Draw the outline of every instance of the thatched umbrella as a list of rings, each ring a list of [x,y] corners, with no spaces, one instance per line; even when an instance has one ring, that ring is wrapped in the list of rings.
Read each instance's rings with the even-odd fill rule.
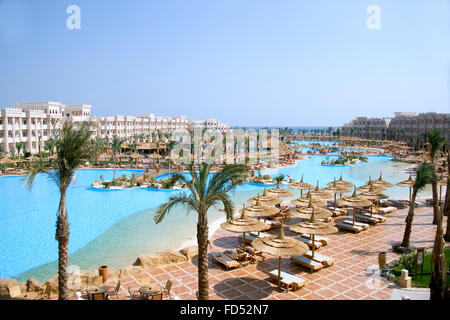
[[[309,190],[314,188],[315,187],[311,184],[307,183],[303,181],[303,174],[300,181],[301,182],[295,182],[289,185],[289,188],[294,189],[300,190],[300,195],[302,195],[303,190]]]
[[[259,199],[261,205],[278,205],[282,203],[282,200],[278,197],[271,195],[268,194],[267,190],[265,190],[264,189],[263,194],[261,197],[259,194],[255,197],[250,198],[248,201],[250,204],[255,205]]]
[[[294,195],[295,194],[291,191],[286,189],[283,189],[278,186],[276,187],[278,188],[272,188],[267,190],[267,192],[270,196],[271,195],[279,197],[289,197]]]
[[[308,207],[310,202],[312,202],[314,206],[319,207],[321,207],[327,205],[327,201],[323,200],[316,196],[312,196],[311,192],[308,192],[308,193],[297,199],[291,200],[291,203],[299,207]]]
[[[385,180],[383,180],[382,176],[382,172],[380,172],[380,175],[378,179],[373,181],[374,184],[378,185],[382,185],[384,187],[391,187],[395,186],[391,183]]]
[[[360,195],[369,200],[378,200],[390,198],[385,194],[381,193],[381,191],[376,190],[374,186],[372,185],[370,189],[367,191],[360,193]],[[371,203],[370,208],[370,216],[372,216],[373,212],[373,206]]]
[[[336,209],[336,195],[339,194],[342,196],[343,193],[346,193],[351,191],[352,190],[348,189],[342,185],[338,185],[336,181],[334,180],[331,185],[322,189],[323,190],[325,190],[334,194],[334,208],[332,209]]]
[[[145,158],[146,157],[138,153],[134,153],[130,155],[131,158],[135,160],[135,164],[137,167],[138,160],[141,160]]]
[[[280,212],[280,209],[277,208],[273,206],[262,205],[260,199],[257,199],[255,205],[248,207],[239,210],[240,213],[243,213],[244,209],[246,211],[248,216],[252,217],[256,217],[260,218],[261,217],[266,218],[274,215]]]
[[[240,218],[230,220],[221,224],[221,228],[229,231],[238,232],[243,232],[243,249],[245,253],[245,232],[258,232],[266,230],[270,228],[270,226],[263,222],[255,219],[248,218],[244,205],[241,216]]]
[[[354,186],[354,184],[348,181],[343,180],[342,174],[341,173],[339,180],[336,181],[336,184],[342,186],[346,187],[350,187]],[[329,185],[329,186],[334,183],[334,181],[327,184]]]
[[[291,231],[302,234],[305,233],[311,235],[312,244],[315,240],[315,235],[326,235],[335,233],[339,230],[335,227],[326,223],[315,221],[316,213],[313,207],[312,213],[308,222],[301,222],[290,227]],[[314,259],[315,247],[313,244],[312,249],[311,259]]]
[[[15,165],[16,161],[12,160],[13,159],[6,157],[4,157],[0,159],[0,163],[3,163],[4,165],[4,169],[6,173],[6,170],[7,164],[13,164],[13,165],[15,169]]]
[[[310,219],[313,213],[314,213],[316,218],[321,218],[319,219],[327,218],[332,216],[332,214],[329,210],[316,206],[312,203],[312,199],[310,199],[310,204],[306,207],[297,208],[291,211],[292,216],[304,219]]]
[[[317,180],[317,184],[314,190],[309,192],[310,196],[319,198],[324,199],[332,198],[333,196],[333,194],[329,191],[322,189],[319,188],[319,183]]]
[[[355,223],[355,207],[360,206],[369,206],[373,203],[372,202],[365,198],[361,196],[356,194],[356,188],[355,188],[353,193],[351,196],[343,197],[337,200],[339,204],[340,203],[344,205],[349,206],[353,208],[353,226]]]
[[[411,173],[409,177],[407,180],[397,183],[397,186],[404,187],[409,187],[409,202],[411,202],[411,200],[412,194],[411,196],[412,187],[414,186],[415,182],[414,178],[413,180]]]
[[[282,221],[277,236],[266,237],[257,239],[252,241],[252,245],[256,250],[264,252],[274,256],[278,256],[278,288],[281,289],[281,257],[284,256],[302,255],[309,250],[308,246],[302,242],[292,238],[285,237],[283,227]]]
[[[364,185],[357,188],[358,191],[362,192],[366,192],[373,188],[374,191],[378,191],[380,192],[385,190],[387,189],[380,184],[375,184],[371,178],[372,177],[369,177],[369,181]]]

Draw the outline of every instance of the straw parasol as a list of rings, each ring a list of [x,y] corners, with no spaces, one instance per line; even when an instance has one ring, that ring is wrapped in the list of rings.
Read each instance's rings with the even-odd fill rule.
[[[397,186],[404,187],[409,187],[409,202],[411,202],[412,193],[411,195],[411,193],[413,185],[414,187],[415,182],[414,178],[413,180],[411,173],[409,177],[407,180],[397,183]]]
[[[334,194],[334,209],[336,209],[336,195],[339,194],[342,196],[343,193],[346,193],[351,191],[352,190],[348,189],[342,185],[338,185],[335,179],[330,186],[326,187],[322,189],[330,192]]]
[[[160,159],[163,157],[157,153],[152,153],[147,156],[149,159]]]
[[[365,198],[361,196],[356,194],[356,188],[355,188],[353,193],[351,196],[343,197],[337,200],[338,202],[339,203],[353,208],[353,224],[352,222],[353,226],[355,222],[355,207],[360,206],[369,206],[373,203],[372,202]]]
[[[258,217],[258,218],[262,217],[266,218],[272,216],[276,214],[280,211],[278,208],[271,206],[262,205],[260,199],[257,199],[255,205],[250,206],[239,210],[240,213],[243,213],[244,209],[246,211],[248,216],[253,217]]]
[[[327,218],[331,216],[332,216],[332,214],[329,210],[316,206],[312,203],[312,199],[310,199],[310,204],[306,207],[297,208],[291,211],[292,216],[295,217],[306,219],[310,219],[314,211],[316,219],[317,218]]]
[[[3,163],[4,165],[4,169],[6,173],[6,170],[7,164],[13,164],[13,165],[15,169],[15,165],[16,161],[12,160],[13,159],[6,157],[4,157],[0,159],[0,163]]]
[[[346,187],[350,187],[354,186],[354,184],[348,181],[343,180],[342,173],[340,176],[340,179],[336,181],[336,184],[342,186]],[[329,185],[329,186],[334,183],[334,181],[327,184]]]
[[[229,231],[238,232],[243,232],[243,249],[245,253],[245,232],[257,232],[266,230],[270,228],[270,226],[263,222],[255,219],[249,219],[246,212],[244,204],[242,212],[241,217],[237,219],[230,220],[221,224],[221,228]]]
[[[277,236],[266,237],[257,239],[252,241],[252,245],[256,250],[264,252],[274,256],[278,256],[278,288],[281,289],[281,257],[284,256],[302,255],[309,250],[308,246],[302,242],[291,238],[285,237],[283,227],[282,221]]]
[[[378,200],[390,198],[385,194],[381,193],[381,191],[376,190],[374,186],[372,185],[371,184],[371,188],[367,191],[360,193],[360,195],[369,200]],[[371,203],[370,208],[370,216],[372,216],[373,212],[373,206]]]
[[[310,196],[319,198],[324,199],[332,198],[333,196],[334,195],[330,192],[326,190],[320,189],[319,187],[319,183],[317,180],[317,183],[316,188],[312,191],[309,192]]]
[[[33,155],[30,156],[26,158],[25,159],[25,160],[33,162],[34,161],[39,161],[40,159],[40,158]]]
[[[382,177],[382,173],[380,170],[380,177],[376,180],[372,181],[376,184],[382,185],[384,187],[392,187],[395,186],[391,183],[385,180],[384,181]]]
[[[370,190],[371,188],[375,191],[379,191],[380,192],[385,190],[387,189],[380,184],[375,184],[371,178],[372,177],[369,177],[369,181],[364,185],[357,188],[358,191],[362,192],[366,192]]]
[[[295,194],[291,191],[286,189],[283,189],[278,186],[276,187],[278,188],[272,188],[267,190],[267,192],[270,196],[271,195],[279,197],[289,197],[294,195]]]
[[[291,200],[291,203],[299,207],[306,207],[309,205],[310,201],[311,200],[314,206],[319,207],[321,207],[327,205],[327,201],[323,200],[316,196],[312,196],[311,192],[308,192],[308,193],[297,199]]]
[[[261,197],[259,194],[255,197],[248,199],[248,202],[253,205],[255,205],[259,199],[261,205],[278,205],[282,203],[282,200],[278,197],[271,195],[268,194],[267,190],[265,190],[264,189],[263,194]]]
[[[291,231],[302,234],[303,232],[312,236],[312,242],[314,243],[315,239],[315,235],[326,235],[335,233],[339,230],[335,227],[326,223],[320,222],[315,221],[316,213],[314,207],[309,222],[301,222],[297,224],[290,227]],[[315,258],[314,257],[315,247],[313,244],[312,248],[312,252],[311,259]]]
[[[289,185],[288,187],[292,189],[295,189],[300,190],[300,195],[302,195],[303,190],[309,190],[314,188],[315,187],[311,184],[307,183],[303,181],[303,173],[300,182],[295,182]]]

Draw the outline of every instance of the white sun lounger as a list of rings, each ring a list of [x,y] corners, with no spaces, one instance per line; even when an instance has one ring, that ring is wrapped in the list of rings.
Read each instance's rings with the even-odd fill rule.
[[[378,220],[378,222],[384,222],[386,221],[386,217],[383,216],[378,214],[374,214],[370,215],[371,214],[367,212],[364,212],[360,213],[360,214],[367,217],[372,217]]]
[[[311,271],[312,272],[317,271],[323,268],[323,264],[304,256],[296,255],[298,256],[293,256],[290,258],[291,262],[295,263]]]
[[[392,213],[397,211],[397,208],[392,206],[387,206],[389,207],[378,207],[377,210],[378,213],[387,214]]]
[[[380,222],[378,218],[368,216],[363,213],[356,213],[355,216],[357,220],[373,224],[379,223]]]
[[[296,290],[306,285],[306,280],[303,279],[294,275],[281,271],[280,276],[280,282],[286,289],[287,293],[290,289],[295,290]],[[279,270],[275,269],[268,273],[270,278],[278,281],[278,271]]]
[[[314,260],[321,263],[324,267],[328,267],[333,265],[335,263],[335,259],[332,258],[328,256],[315,252],[313,260]],[[311,258],[312,254],[312,251],[308,251],[308,252],[304,254],[307,257]]]
[[[309,246],[311,249],[314,244],[314,248],[317,249],[318,249],[324,245],[319,241],[317,241],[315,240],[313,244],[313,241],[311,239],[307,239],[303,237],[297,237],[295,239],[303,242]]]
[[[348,223],[344,223],[347,221],[340,221],[335,224],[335,225],[338,229],[343,230],[356,232],[357,233],[362,231],[366,229],[361,226],[360,226],[355,223],[355,225],[353,225],[351,221],[348,221]]]
[[[315,235],[315,240],[320,242],[324,245],[327,245],[328,243],[329,238],[321,236]],[[302,238],[311,239],[311,235],[303,233],[303,234],[300,235]]]

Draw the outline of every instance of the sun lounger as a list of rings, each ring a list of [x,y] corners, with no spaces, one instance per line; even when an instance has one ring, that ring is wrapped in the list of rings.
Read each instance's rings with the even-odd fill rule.
[[[328,243],[329,238],[321,236],[315,235],[315,240],[320,242],[324,245],[327,245]],[[311,239],[311,235],[307,234],[302,234],[300,235],[302,238]]]
[[[388,199],[388,201],[391,205],[396,207],[398,208],[402,208],[406,207],[404,203],[400,200],[390,199]]]
[[[307,257],[297,255],[299,256],[293,256],[290,258],[291,262],[295,263],[311,271],[312,272],[317,271],[323,268],[323,264],[313,260]]]
[[[357,233],[362,231],[366,229],[361,226],[360,226],[355,223],[355,225],[352,224],[352,221],[340,221],[335,224],[335,225],[338,229],[343,230],[356,232]]]
[[[280,276],[280,282],[282,286],[286,288],[286,293],[290,290],[297,290],[302,287],[306,284],[306,280],[303,279],[294,275],[281,271]],[[277,269],[270,271],[269,276],[270,278],[275,280],[278,281],[278,271]]]
[[[378,220],[378,222],[384,222],[386,221],[386,217],[383,216],[378,214],[371,214],[368,212],[363,212],[361,213],[360,214],[360,215],[368,217],[370,217],[374,218]]]
[[[332,213],[334,218],[335,217],[340,216],[348,213],[347,212],[347,211],[343,209],[337,208],[336,209],[332,209],[330,210]]]
[[[264,232],[260,232],[258,236],[258,232],[250,232],[249,235],[256,238],[268,237],[273,236],[272,234]]]
[[[335,263],[335,259],[332,258],[328,256],[320,254],[316,252],[315,251],[313,260],[314,260],[321,263],[324,267],[328,267],[333,265]],[[308,251],[308,252],[303,255],[310,258],[311,258],[312,254],[312,251]]]
[[[328,203],[328,207],[339,208],[345,207],[346,206],[342,204],[338,204],[340,203],[333,201],[335,200],[328,200],[327,203]]]
[[[369,215],[365,215],[364,213],[359,213],[355,214],[355,216],[358,221],[360,221],[372,224],[376,224],[376,223],[380,222],[379,219],[378,219],[374,217],[370,217]]]
[[[233,259],[229,256],[225,254],[219,253],[213,253],[212,256],[217,262],[225,266],[227,270],[234,268],[240,267],[241,264],[237,261]]]
[[[397,208],[395,207],[389,206],[387,207],[378,207],[377,210],[378,213],[387,214],[392,213],[397,211]]]
[[[313,241],[311,239],[307,239],[303,237],[298,237],[295,239],[303,242],[309,246],[311,249],[314,244],[314,248],[317,249],[318,249],[324,245],[320,242],[315,240],[313,244]]]

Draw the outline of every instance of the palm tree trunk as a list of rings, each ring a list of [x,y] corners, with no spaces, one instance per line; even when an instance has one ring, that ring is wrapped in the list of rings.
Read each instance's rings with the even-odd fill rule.
[[[209,294],[208,271],[208,235],[209,231],[206,213],[199,213],[199,216],[197,226],[198,257],[198,284],[199,300],[209,300]]]
[[[443,229],[442,225],[443,221],[443,211],[438,209],[437,216],[437,228],[432,254],[432,266],[430,284],[430,300],[444,300],[446,293],[446,259],[444,253],[444,246]]]
[[[447,216],[447,222],[446,233],[444,237],[445,241],[446,241],[450,242],[450,190],[449,192],[450,186],[450,179],[448,178],[447,177],[447,182],[445,200],[443,216]],[[448,163],[448,167],[450,170],[450,160]]]
[[[432,187],[433,205],[433,224],[437,224],[438,206],[438,198],[437,183],[435,182],[436,183],[432,183]]]
[[[115,160],[115,155],[113,152],[113,182],[115,179],[115,171],[116,167]]]
[[[69,226],[68,217],[66,209],[66,189],[61,189],[61,194],[60,199],[59,210],[57,220],[56,239],[58,242],[58,280],[59,296],[59,300],[69,300],[68,275],[68,269],[69,261],[68,254],[69,230]]]
[[[414,210],[415,206],[414,206],[416,198],[416,194],[417,194],[416,190],[414,190],[412,195],[412,199],[406,220],[406,225],[404,235],[401,246],[405,248],[409,247],[410,241],[410,237],[412,229],[413,220],[414,216]]]

